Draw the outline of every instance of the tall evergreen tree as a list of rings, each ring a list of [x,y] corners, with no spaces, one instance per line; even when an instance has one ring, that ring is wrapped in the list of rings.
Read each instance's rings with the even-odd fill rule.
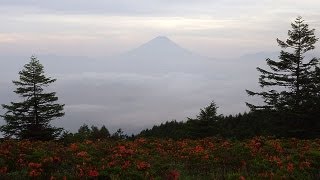
[[[320,66],[316,67],[313,76],[313,82],[311,90],[309,93],[310,93],[309,107],[306,108],[311,115],[312,115],[315,120],[319,118],[320,116],[320,67],[318,67]],[[320,127],[320,120],[319,122],[318,121]]]
[[[264,99],[265,105],[259,106],[248,103],[246,104],[253,110],[266,109],[278,112],[286,112],[299,118],[299,119],[306,114],[306,108],[310,107],[312,101],[319,93],[314,91],[316,87],[314,87],[317,82],[315,73],[319,62],[315,57],[308,60],[305,57],[307,52],[313,50],[318,39],[316,37],[314,33],[316,29],[309,29],[309,27],[301,17],[297,17],[291,25],[293,29],[288,31],[288,38],[284,41],[277,39],[279,46],[283,49],[280,53],[279,60],[266,59],[267,64],[270,68],[270,70],[266,70],[258,67],[257,69],[261,74],[259,79],[259,83],[262,88],[268,88],[268,90],[261,92],[255,92],[248,90],[246,90],[248,94],[253,96],[256,95],[260,96]]]
[[[209,120],[216,121],[217,119],[217,110],[218,108],[215,102],[213,101],[212,101],[209,106],[205,107],[204,109],[200,109],[200,112],[198,116],[197,114],[197,119],[200,120],[204,120],[211,121]]]
[[[1,106],[8,111],[2,116],[7,123],[1,127],[1,131],[4,132],[5,136],[12,136],[20,139],[43,140],[48,140],[53,139],[59,135],[60,135],[62,128],[57,128],[53,127],[49,124],[51,120],[61,117],[64,115],[63,109],[64,105],[55,103],[58,99],[55,92],[45,92],[44,88],[57,80],[44,76],[44,67],[35,56],[32,56],[30,62],[24,66],[23,70],[19,72],[19,81],[12,81],[17,87],[14,92],[24,99],[20,102],[13,102],[9,105],[3,105]]]
[[[110,135],[109,131],[105,126],[104,124],[101,128],[99,133],[100,137],[100,138],[104,139],[102,138],[106,138],[110,137]]]
[[[208,137],[214,135],[217,131],[217,129],[216,122],[222,117],[217,115],[217,108],[218,108],[215,102],[213,100],[208,106],[202,109],[200,109],[200,112],[195,119],[189,118],[188,119],[187,124],[186,124],[188,128],[188,133],[190,137],[198,138],[203,137]]]

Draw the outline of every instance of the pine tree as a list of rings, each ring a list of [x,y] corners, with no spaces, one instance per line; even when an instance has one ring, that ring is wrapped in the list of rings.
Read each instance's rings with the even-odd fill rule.
[[[44,76],[44,67],[35,56],[32,56],[30,62],[24,66],[23,70],[19,72],[19,81],[12,81],[17,88],[14,92],[20,96],[24,100],[20,102],[13,102],[9,105],[3,105],[1,106],[8,111],[2,116],[7,123],[1,127],[1,131],[8,137],[13,137],[21,139],[40,140],[50,140],[60,135],[62,128],[57,128],[53,127],[49,124],[51,120],[64,116],[63,107],[65,106],[55,103],[58,99],[55,92],[46,93],[44,88],[57,80]]]
[[[217,130],[217,122],[221,117],[221,115],[217,115],[217,111],[218,107],[214,101],[212,101],[209,105],[202,109],[200,109],[200,112],[195,119],[189,118],[188,119],[187,123],[186,123],[188,130],[187,132],[189,137],[198,138],[202,138],[212,136],[216,134]]]
[[[260,96],[264,99],[265,105],[259,106],[248,103],[246,104],[253,110],[270,110],[278,112],[285,112],[290,114],[299,119],[303,119],[302,117],[306,115],[307,109],[314,105],[312,103],[313,99],[319,97],[319,92],[316,92],[317,77],[316,73],[316,69],[319,63],[318,59],[314,58],[307,60],[305,57],[306,53],[314,49],[317,39],[314,33],[315,29],[310,30],[308,24],[304,23],[304,21],[301,17],[297,17],[293,23],[291,23],[292,29],[288,31],[288,38],[284,41],[277,39],[279,46],[283,49],[280,53],[279,60],[266,59],[267,64],[270,68],[270,70],[266,70],[258,67],[257,69],[261,74],[259,79],[259,83],[262,88],[268,88],[268,90],[261,92],[255,92],[248,90],[246,90],[249,95],[253,96],[255,95]]]
[[[104,126],[106,125],[103,125],[100,130],[99,135],[100,133],[100,138],[102,139],[110,137],[110,135],[109,130]]]
[[[110,137],[110,134],[108,130],[105,126],[104,124],[100,129],[99,131],[99,128],[95,126],[91,126],[91,139],[95,140],[98,139],[105,139]]]
[[[213,121],[217,120],[217,110],[218,108],[214,101],[212,101],[209,106],[205,107],[204,109],[200,109],[200,112],[198,116],[197,114],[197,119],[200,120],[204,120],[208,121],[213,120]]]
[[[313,75],[313,83],[311,89],[309,93],[310,93],[309,103],[309,107],[306,107],[306,108],[311,116],[313,116],[313,119],[317,120],[320,116],[320,67],[316,67],[314,72]]]

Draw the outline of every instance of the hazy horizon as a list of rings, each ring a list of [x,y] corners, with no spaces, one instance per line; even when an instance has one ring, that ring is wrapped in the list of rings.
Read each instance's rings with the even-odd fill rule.
[[[280,50],[276,42],[276,38],[285,39],[291,22],[298,16],[302,16],[311,28],[315,28],[317,37],[320,37],[320,2],[313,0],[302,1],[294,0],[281,0],[277,1],[265,0],[259,1],[247,0],[241,1],[231,0],[205,1],[179,0],[175,1],[163,0],[147,1],[109,0],[92,2],[88,0],[52,1],[0,0],[0,18],[2,25],[0,32],[0,76],[0,105],[18,99],[11,81],[18,79],[18,73],[29,60],[30,55],[36,55],[44,66],[47,74],[58,80],[50,86],[50,90],[56,91],[61,103],[66,103],[66,116],[53,124],[74,131],[84,123],[100,126],[104,124],[112,131],[121,128],[127,133],[136,133],[145,128],[174,119],[180,121],[197,115],[201,109],[214,100],[219,107],[218,112],[224,115],[242,113],[248,109],[245,105],[246,101],[258,101],[247,96],[244,89],[258,89],[258,74],[255,68],[259,66],[265,66],[265,58],[269,57],[276,58]],[[320,56],[319,42],[311,55]],[[5,123],[1,119],[0,124]]]

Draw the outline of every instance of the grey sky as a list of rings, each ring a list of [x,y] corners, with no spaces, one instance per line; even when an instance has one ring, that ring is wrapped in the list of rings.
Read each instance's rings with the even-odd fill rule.
[[[199,110],[214,100],[219,106],[219,112],[228,115],[246,111],[245,101],[259,102],[259,99],[248,99],[244,89],[257,89],[258,74],[255,68],[265,64],[264,59],[271,56],[276,58],[279,48],[276,43],[276,38],[284,39],[292,21],[300,14],[312,28],[316,28],[316,35],[320,38],[320,1],[316,0],[155,0],[32,0],[0,0],[0,76],[5,78],[0,78],[0,103],[7,103],[17,98],[13,92],[11,80],[17,79],[17,73],[29,59],[30,55],[36,54],[45,66],[47,72],[59,80],[51,87],[57,92],[61,102],[66,103],[66,116],[55,124],[74,131],[84,123],[99,125],[105,124],[112,131],[122,127],[127,133],[136,133],[145,128],[171,119],[184,120],[188,117],[195,117]],[[195,53],[194,55],[170,42],[147,43],[147,48],[134,49],[159,35],[168,37],[179,45]],[[318,42],[315,54],[320,55]]]
[[[54,1],[34,0],[0,0],[0,19],[2,24],[0,31],[0,53],[17,53],[28,54],[33,53],[96,56],[107,56],[126,51],[159,35],[165,35],[187,48],[204,55],[212,57],[226,57],[261,51],[271,51],[275,49],[275,37],[285,37],[289,24],[296,16],[301,15],[315,28],[320,29],[320,24],[318,20],[320,16],[320,2],[316,0],[307,0],[303,1],[293,0],[259,0],[203,0],[199,1],[191,0],[140,0],[136,1],[128,0],[98,0],[94,1],[84,0],[58,0]],[[233,48],[233,54],[226,53]]]
[[[161,37],[153,40],[136,49],[117,57],[97,59],[92,59],[84,57],[69,57],[49,55],[39,55],[40,62],[44,65],[47,74],[58,79],[48,90],[56,92],[61,102],[66,104],[65,108],[66,114],[60,121],[55,121],[54,124],[65,129],[75,131],[84,123],[91,125],[106,125],[112,132],[119,128],[123,128],[128,133],[136,133],[147,127],[174,119],[179,121],[185,120],[189,117],[194,117],[199,113],[199,109],[207,105],[213,100],[220,106],[218,113],[233,114],[247,110],[244,102],[248,99],[243,89],[256,87],[257,74],[255,67],[264,61],[265,55],[255,55],[251,57],[224,60],[208,58],[194,54],[165,38]],[[17,79],[17,73],[28,60],[28,56],[0,56],[0,75],[6,78],[0,79],[0,91],[1,103],[7,104],[11,101],[19,101],[23,100],[13,93],[14,88],[11,80]],[[0,120],[0,124],[5,123]]]

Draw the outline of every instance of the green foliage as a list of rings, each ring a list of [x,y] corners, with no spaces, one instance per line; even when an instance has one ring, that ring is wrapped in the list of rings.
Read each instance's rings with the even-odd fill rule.
[[[99,129],[99,128],[95,126],[91,126],[91,128],[89,128],[89,126],[85,124],[84,124],[79,128],[77,133],[71,133],[67,131],[64,132],[60,139],[62,141],[66,143],[77,142],[81,142],[87,140],[95,140],[99,139],[101,140],[110,138],[110,134],[108,130],[104,125]]]
[[[279,60],[277,61],[269,59],[266,60],[270,70],[266,70],[258,67],[257,69],[261,74],[259,80],[260,86],[266,90],[262,92],[255,92],[248,90],[246,90],[249,95],[254,96],[259,96],[263,98],[265,105],[259,106],[248,103],[247,104],[253,111],[260,110],[267,110],[277,114],[275,118],[278,122],[282,121],[285,126],[282,126],[285,136],[294,136],[298,137],[307,136],[315,136],[319,131],[315,129],[319,126],[320,106],[320,79],[319,60],[316,58],[312,58],[308,60],[305,57],[307,53],[315,48],[315,44],[318,40],[315,35],[315,29],[310,30],[308,26],[300,16],[291,25],[293,29],[288,31],[288,38],[284,41],[277,39],[279,46],[283,49],[280,53]]]
[[[113,134],[112,134],[111,138],[116,139],[126,139],[127,138],[127,134],[126,136],[121,128],[119,129]]]
[[[21,139],[44,140],[48,140],[53,139],[59,136],[63,128],[57,128],[53,127],[49,124],[51,120],[64,116],[63,107],[65,106],[55,103],[58,99],[55,92],[45,92],[45,88],[57,80],[45,76],[43,66],[35,56],[32,56],[30,62],[24,66],[23,70],[19,72],[19,81],[12,81],[17,87],[14,92],[20,96],[24,100],[20,102],[13,102],[9,105],[3,105],[1,106],[8,111],[2,116],[7,123],[0,128],[6,137],[15,137]]]
[[[235,115],[223,116],[218,116],[215,121],[206,121],[191,119],[185,122],[181,122],[173,121],[158,125],[153,126],[152,128],[141,131],[138,137],[152,137],[163,138],[182,139],[187,138],[196,139],[215,136],[228,138],[245,139],[260,135],[265,136],[287,137],[308,138],[315,138],[320,136],[319,128],[320,126],[315,126],[313,130],[307,131],[303,129],[299,131],[293,128],[294,125],[287,123],[282,119],[286,118],[273,111],[252,111],[252,112]]]
[[[279,46],[283,49],[290,49],[287,51],[282,50],[280,53],[279,61],[268,59],[266,60],[269,67],[270,71],[258,67],[257,69],[261,74],[259,80],[260,86],[263,88],[272,88],[267,91],[259,92],[254,92],[247,90],[248,95],[257,95],[263,98],[266,105],[262,106],[256,106],[248,103],[248,106],[254,110],[259,109],[270,109],[283,112],[287,111],[293,113],[297,116],[306,113],[306,107],[310,106],[310,100],[315,97],[319,98],[313,90],[317,80],[315,77],[316,69],[318,67],[319,63],[318,59],[314,58],[306,60],[305,55],[307,52],[313,50],[318,39],[314,35],[314,29],[309,30],[309,27],[300,16],[291,25],[293,29],[288,31],[288,39],[284,41],[277,39]]]
[[[167,122],[158,126],[154,126],[151,130],[148,129],[141,132],[139,136],[152,137],[181,139],[179,138],[200,138],[212,136],[216,135],[217,121],[223,117],[221,116],[217,116],[217,107],[213,100],[208,107],[207,105],[204,109],[200,109],[199,115],[197,115],[196,119],[188,118],[187,122],[179,122],[175,121]]]
[[[97,136],[99,137],[97,138],[105,138],[110,136],[109,130],[105,127],[105,126],[104,124],[100,129],[100,130]]]
[[[200,112],[198,116],[197,115],[197,120],[206,121],[213,121],[217,120],[217,108],[218,108],[215,103],[216,102],[212,101],[209,106],[205,107],[204,109],[200,109]]]

